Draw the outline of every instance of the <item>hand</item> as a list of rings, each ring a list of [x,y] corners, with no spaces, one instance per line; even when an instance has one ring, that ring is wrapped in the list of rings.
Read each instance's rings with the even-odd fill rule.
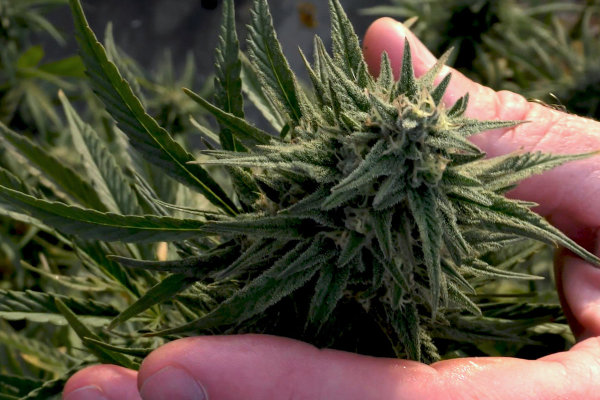
[[[307,399],[347,400],[414,399],[600,399],[600,270],[565,252],[558,259],[556,270],[558,287],[566,314],[574,332],[580,341],[571,350],[532,361],[509,358],[470,358],[442,361],[429,366],[411,361],[375,358],[331,350],[319,350],[307,344],[283,338],[255,335],[186,338],[169,343],[150,354],[137,372],[106,365],[89,367],[77,373],[68,381],[64,393],[65,399],[167,399],[254,400]],[[469,116],[480,119],[527,120],[532,122],[511,129],[497,130],[476,136],[472,140],[493,157],[519,149],[563,153],[579,153],[600,149],[600,123],[527,102],[522,96],[508,92],[496,92],[471,81],[454,70],[452,80],[444,102],[451,104],[466,92],[470,93]],[[600,225],[600,207],[595,206],[600,190],[600,160],[594,158],[569,164],[527,180],[510,194],[515,197],[540,203],[536,210],[546,216],[558,227],[591,251],[599,253],[597,229]],[[380,55],[383,50],[387,51],[397,74],[400,67],[405,35],[409,38],[416,75],[421,75],[434,64],[435,58],[418,40],[399,23],[389,18],[377,20],[369,29],[364,40],[365,54],[373,74],[378,75]]]

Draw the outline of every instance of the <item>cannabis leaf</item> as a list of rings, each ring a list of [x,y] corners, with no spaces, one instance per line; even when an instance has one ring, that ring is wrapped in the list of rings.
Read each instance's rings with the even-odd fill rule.
[[[108,304],[90,300],[78,299],[61,295],[30,291],[22,291],[24,292],[5,290],[0,290],[0,316],[5,319],[10,320],[27,320],[35,322],[45,322],[59,325],[63,325],[67,322],[56,307],[55,303],[55,299],[59,299],[84,318],[87,324],[94,326],[100,326],[106,323],[107,318],[118,315],[118,310],[114,307]]]
[[[85,239],[92,239],[108,241],[147,242],[166,240],[182,240],[197,235],[206,223],[196,220],[187,220],[168,217],[150,216],[125,216],[116,214],[106,213],[36,198],[0,185],[0,197],[18,206],[49,225],[67,233],[75,235]]]
[[[218,107],[227,112],[232,114],[237,117],[243,119],[244,115],[242,91],[241,68],[240,50],[235,25],[235,13],[233,0],[225,0],[223,7],[223,13],[224,15],[219,38],[219,44],[215,52],[215,69],[216,73],[215,80],[215,102]],[[236,150],[237,148],[229,127],[221,126],[220,137],[220,141],[224,150]]]
[[[299,122],[302,114],[296,80],[283,53],[275,32],[271,15],[266,0],[256,0],[251,11],[252,18],[249,28],[248,48],[250,59],[266,91],[277,103],[284,110],[288,120],[295,124]]]
[[[98,136],[91,126],[84,123],[72,107],[64,94],[60,91],[59,96],[69,123],[72,138],[76,148],[83,158],[83,163],[94,186],[101,199],[106,205],[108,211],[123,214],[140,214],[141,210],[136,197],[129,182],[118,165],[117,161]]]
[[[237,212],[235,206],[227,196],[223,190],[206,171],[197,165],[188,163],[194,160],[193,156],[186,151],[150,116],[146,113],[139,99],[135,96],[127,83],[121,76],[115,65],[109,61],[104,50],[89,27],[78,0],[70,0],[78,38],[84,62],[97,94],[103,101],[107,109],[130,139],[130,144],[142,154],[150,163],[161,167],[171,177],[198,190],[205,195],[208,200],[228,213],[233,215]]]

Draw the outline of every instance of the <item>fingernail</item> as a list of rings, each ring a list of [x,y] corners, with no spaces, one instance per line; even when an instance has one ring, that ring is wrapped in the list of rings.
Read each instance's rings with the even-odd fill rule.
[[[94,385],[86,386],[77,389],[71,392],[66,396],[65,396],[63,400],[108,400],[107,396],[104,396],[103,392],[99,387]]]
[[[145,400],[171,400],[175,399],[186,400],[208,400],[208,397],[203,386],[198,382],[183,369],[170,366],[167,366],[147,378],[143,383],[140,390],[141,397]]]

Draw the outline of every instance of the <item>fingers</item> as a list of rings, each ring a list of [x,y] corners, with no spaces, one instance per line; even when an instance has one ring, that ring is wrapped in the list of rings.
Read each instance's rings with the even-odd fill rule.
[[[431,368],[423,364],[407,361],[382,359],[329,350],[319,350],[307,344],[288,339],[257,335],[242,335],[226,337],[202,337],[183,339],[169,343],[151,354],[143,363],[139,375],[140,392],[145,400],[166,399],[257,400],[304,399],[348,400],[353,399],[369,400],[390,399],[398,400],[419,398],[424,399],[436,398],[432,390],[441,386],[436,382],[437,373]],[[168,383],[176,379],[177,385]]]
[[[244,399],[248,400],[309,399],[345,400],[414,399],[488,399],[535,400],[567,398],[597,399],[600,387],[600,343],[596,338],[581,343],[572,350],[535,361],[501,358],[475,358],[444,361],[430,366],[410,361],[376,358],[329,350],[319,350],[309,345],[288,339],[256,335],[241,336],[189,338],[173,342],[156,351],[143,363],[139,376],[142,397],[146,400],[173,398],[223,400]],[[171,386],[164,386],[168,382],[174,373],[179,384],[177,392],[168,392]]]
[[[257,335],[202,337],[183,339],[169,343],[151,354],[143,363],[138,376],[138,385],[142,400],[170,399],[221,400],[269,400],[292,399],[328,400],[479,399],[544,400],[567,398],[588,399],[600,399],[600,340],[593,338],[581,342],[570,351],[557,354],[533,361],[504,358],[473,358],[442,361],[431,366],[409,361],[377,358],[330,350],[319,350],[306,344],[288,339]],[[122,391],[124,387],[131,388],[133,372],[110,366],[98,366],[84,370],[71,379],[65,393],[68,400],[98,399],[92,391],[90,397],[77,397],[79,385],[96,385],[109,400],[140,398]]]
[[[137,372],[113,365],[98,365],[83,369],[72,376],[65,386],[62,399],[67,400],[141,400],[137,387]]]
[[[567,313],[570,318],[570,324],[575,335],[580,340],[592,337],[600,337],[600,269],[593,267],[580,259],[567,254],[560,258],[559,272],[558,276],[562,286],[563,304],[568,311]]]

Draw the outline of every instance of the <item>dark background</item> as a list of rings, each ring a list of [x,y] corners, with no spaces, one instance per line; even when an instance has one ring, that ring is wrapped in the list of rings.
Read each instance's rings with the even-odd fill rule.
[[[222,0],[83,0],[83,6],[91,26],[98,36],[102,38],[107,23],[112,21],[114,38],[118,46],[137,61],[145,70],[152,71],[164,57],[166,50],[171,52],[176,66],[181,68],[188,52],[192,52],[196,61],[199,83],[212,72],[214,51],[221,17]],[[298,50],[299,45],[307,55],[312,54],[312,42],[315,34],[319,34],[328,45],[329,31],[328,0],[301,1],[297,0],[270,0],[269,3],[277,32],[283,48],[294,70],[302,75],[304,69]],[[48,43],[44,46],[50,59],[74,53],[76,49],[70,13],[66,5],[51,12],[50,19],[64,32],[67,39],[67,46],[60,47],[53,43]],[[369,24],[373,21],[373,17],[359,15],[358,10],[385,2],[386,1],[350,0],[341,0],[359,35],[363,35]],[[245,27],[250,18],[249,11],[252,0],[235,0],[237,14],[238,32],[241,44],[245,47]],[[210,9],[210,3],[217,3],[216,8]],[[314,10],[314,13],[300,10]]]

